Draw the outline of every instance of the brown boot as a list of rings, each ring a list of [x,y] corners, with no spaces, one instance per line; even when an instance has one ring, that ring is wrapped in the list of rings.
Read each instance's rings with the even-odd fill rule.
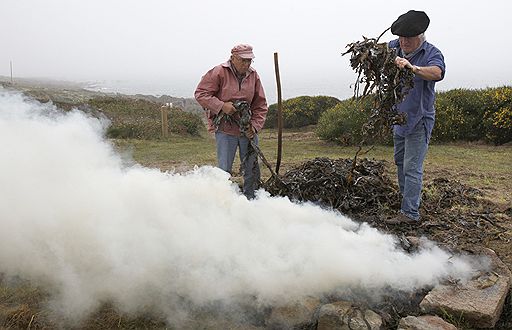
[[[419,222],[419,220],[415,220],[409,217],[402,213],[399,213],[398,215],[392,218],[388,219],[384,219],[384,222],[388,224],[418,224]]]

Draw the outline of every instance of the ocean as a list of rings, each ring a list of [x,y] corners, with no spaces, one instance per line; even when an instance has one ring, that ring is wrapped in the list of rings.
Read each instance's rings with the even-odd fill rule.
[[[159,96],[164,95],[168,95],[173,97],[192,98],[198,82],[178,82],[159,80],[145,80],[138,79],[134,80],[107,80],[88,82],[85,83],[85,89],[109,93],[118,93],[130,95],[139,94]],[[333,81],[326,80],[320,81],[310,81],[304,82],[282,81],[281,86],[283,100],[300,96],[332,96],[341,100],[351,97],[353,93],[349,82]],[[275,81],[262,79],[268,103],[272,104],[277,102],[277,90]]]

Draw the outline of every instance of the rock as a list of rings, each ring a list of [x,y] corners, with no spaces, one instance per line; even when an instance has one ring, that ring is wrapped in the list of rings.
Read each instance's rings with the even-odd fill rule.
[[[343,330],[347,329],[356,330],[380,329],[383,323],[381,317],[376,313],[371,310],[358,307],[357,305],[351,302],[343,301],[339,301],[333,303],[324,305],[320,308],[318,320],[317,330],[336,330],[338,329]]]
[[[274,308],[266,322],[268,329],[294,329],[298,328],[302,329],[306,329],[314,326],[315,321],[314,316],[320,305],[320,299],[310,297],[291,305],[283,306]]]
[[[174,326],[182,330],[203,330],[212,329],[235,330],[253,330],[264,329],[264,328],[256,326],[249,324],[237,322],[230,320],[221,318],[211,317],[207,317],[203,318],[195,319],[188,320],[179,324]]]
[[[408,316],[400,320],[397,330],[458,330],[455,326],[445,321],[441,318],[437,316],[428,315],[418,316],[419,317],[412,316]]]
[[[490,257],[491,261],[491,271],[479,274],[479,276],[463,284],[451,285],[439,285],[426,295],[420,305],[423,312],[441,315],[449,314],[457,318],[461,318],[473,328],[493,328],[500,317],[511,282],[511,272],[507,267],[496,255],[491,249],[484,249],[480,252]]]

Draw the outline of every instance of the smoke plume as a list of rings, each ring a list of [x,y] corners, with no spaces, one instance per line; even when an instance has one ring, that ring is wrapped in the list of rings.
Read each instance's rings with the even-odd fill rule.
[[[179,300],[200,306],[217,301],[228,302],[244,296],[254,297],[259,303],[272,304],[311,295],[318,295],[341,288],[362,287],[377,290],[384,287],[407,290],[433,284],[447,276],[460,277],[471,272],[472,265],[430,244],[412,256],[398,247],[395,237],[380,232],[366,224],[359,224],[340,214],[309,204],[294,204],[286,198],[270,197],[265,191],[259,191],[256,200],[248,201],[224,171],[206,165],[180,174],[125,163],[108,140],[104,139],[105,123],[76,110],[66,113],[59,112],[53,105],[34,102],[21,94],[0,89],[0,273],[21,277],[46,285],[53,290],[54,306],[67,317],[80,317],[95,310],[102,302],[111,301],[124,311],[135,311],[149,305],[164,310]]]

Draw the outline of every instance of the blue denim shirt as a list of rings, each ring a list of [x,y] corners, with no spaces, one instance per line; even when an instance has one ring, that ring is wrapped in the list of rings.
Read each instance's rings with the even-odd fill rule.
[[[435,120],[435,110],[434,106],[435,96],[435,91],[434,89],[436,81],[427,81],[415,75],[413,89],[409,91],[405,98],[397,107],[399,112],[405,112],[407,115],[407,123],[404,125],[394,125],[394,132],[401,136],[406,136],[411,133],[421,120],[424,123],[427,131],[427,141],[431,140],[430,139]],[[408,61],[413,65],[422,66],[437,66],[442,70],[441,81],[445,76],[445,68],[444,57],[440,50],[426,41],[420,46],[420,50]],[[389,47],[397,49],[398,56],[403,57],[398,38],[389,42]]]

